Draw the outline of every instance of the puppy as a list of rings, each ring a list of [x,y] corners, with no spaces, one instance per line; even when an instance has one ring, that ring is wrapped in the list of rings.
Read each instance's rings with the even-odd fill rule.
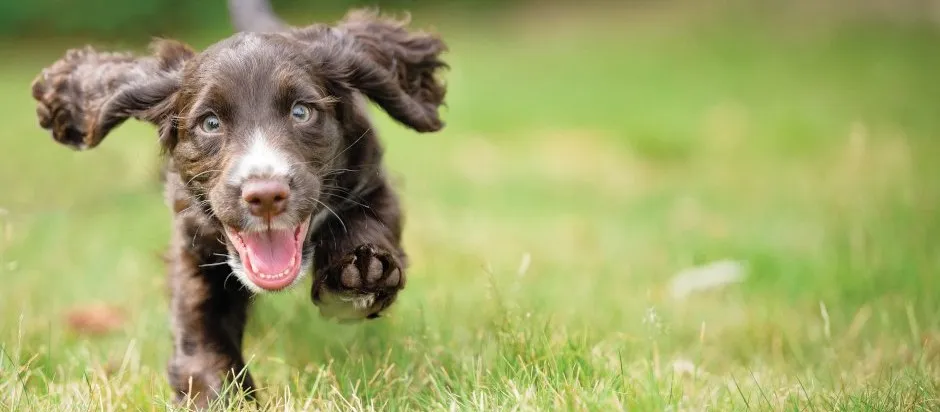
[[[289,27],[271,14],[265,1],[230,0],[232,14],[240,32],[199,52],[173,40],[157,40],[149,56],[97,51],[89,47],[71,50],[41,73],[32,85],[40,126],[50,131],[55,141],[78,150],[93,149],[117,126],[130,117],[155,124],[166,159],[165,198],[173,213],[173,231],[168,258],[173,354],[168,367],[169,380],[180,401],[205,406],[217,397],[226,383],[233,382],[249,394],[255,384],[245,369],[241,348],[250,301],[253,294],[283,290],[298,284],[309,272],[314,274],[311,298],[324,316],[347,321],[376,318],[393,302],[405,283],[406,255],[401,246],[402,218],[398,200],[383,168],[381,144],[366,112],[369,99],[399,122],[419,132],[434,132],[444,127],[438,112],[446,92],[438,74],[446,65],[440,57],[447,47],[437,35],[408,30],[406,23],[363,11],[353,11],[335,25],[316,24],[300,28]]]

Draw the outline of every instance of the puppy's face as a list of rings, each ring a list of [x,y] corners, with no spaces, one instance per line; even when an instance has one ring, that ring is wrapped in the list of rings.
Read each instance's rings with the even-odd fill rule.
[[[312,246],[306,242],[314,216],[328,211],[326,203],[320,199],[324,186],[324,177],[334,172],[334,164],[342,164],[343,132],[337,113],[343,91],[335,88],[298,44],[278,35],[240,34],[209,48],[184,67],[180,93],[175,104],[179,113],[175,141],[170,151],[175,167],[191,192],[201,201],[224,228],[230,264],[235,274],[244,284],[257,291],[283,289],[299,281],[311,264]]]
[[[40,74],[31,87],[41,126],[50,130],[56,141],[77,149],[95,148],[112,129],[131,116],[159,125],[161,141],[193,202],[223,230],[231,266],[241,281],[253,291],[279,290],[297,283],[311,264],[313,246],[306,241],[320,220],[335,213],[329,206],[327,189],[353,190],[362,175],[376,172],[378,156],[371,158],[355,145],[373,132],[360,98],[369,98],[396,120],[419,132],[437,131],[444,125],[437,114],[446,90],[436,77],[437,70],[446,66],[438,57],[447,48],[437,36],[408,30],[405,23],[362,12],[353,12],[335,26],[319,25],[273,33],[239,33],[199,53],[175,41],[157,41],[153,56],[137,57],[128,53],[105,53],[89,48],[72,50]]]

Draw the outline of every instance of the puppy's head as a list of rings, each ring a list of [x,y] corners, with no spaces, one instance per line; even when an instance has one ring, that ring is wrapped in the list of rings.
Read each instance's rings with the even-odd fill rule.
[[[94,147],[119,123],[132,116],[158,124],[161,142],[193,201],[223,229],[230,263],[239,279],[253,291],[279,290],[297,283],[312,263],[312,245],[305,241],[318,220],[333,212],[326,194],[330,188],[354,186],[350,179],[378,173],[377,159],[367,159],[355,148],[364,137],[373,138],[362,97],[371,99],[398,121],[422,133],[442,128],[437,109],[443,103],[444,88],[434,75],[445,64],[438,58],[446,46],[435,36],[407,31],[403,23],[355,12],[334,27],[319,25],[277,33],[239,33],[197,54],[175,42],[160,42],[153,57],[136,58],[87,50],[72,53],[42,74],[34,86],[34,95],[40,102],[40,120],[60,142],[80,148]],[[339,172],[345,172],[346,183],[338,181]]]

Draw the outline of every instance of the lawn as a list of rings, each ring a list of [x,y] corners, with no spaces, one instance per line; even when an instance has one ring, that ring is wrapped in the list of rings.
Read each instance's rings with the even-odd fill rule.
[[[415,135],[377,113],[391,169],[406,205],[406,247],[413,258],[407,287],[387,318],[357,325],[338,325],[320,318],[309,298],[309,281],[290,292],[259,297],[249,327],[245,353],[261,391],[260,405],[271,410],[764,410],[937,410],[940,406],[940,188],[940,27],[923,23],[830,14],[720,12],[713,9],[608,7],[604,9],[531,9],[494,16],[415,10],[416,22],[435,26],[451,44],[447,128],[439,134]],[[0,47],[0,271],[0,410],[163,410],[171,407],[164,371],[171,347],[162,253],[168,240],[170,211],[163,205],[155,130],[129,121],[92,152],[76,153],[56,144],[37,126],[29,90],[30,79],[74,42],[32,43],[21,40]],[[711,288],[675,293],[677,273],[718,263],[717,271],[741,276]],[[74,328],[74,318],[100,312],[113,321],[101,334]],[[181,37],[200,48],[225,33],[211,30]],[[130,38],[109,45],[139,48]]]

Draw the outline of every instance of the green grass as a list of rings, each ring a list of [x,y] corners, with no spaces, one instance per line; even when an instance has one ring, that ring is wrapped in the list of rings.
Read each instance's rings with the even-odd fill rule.
[[[408,286],[387,319],[346,327],[321,320],[308,298],[309,282],[291,292],[259,298],[245,346],[265,409],[642,410],[935,410],[940,407],[940,183],[940,81],[940,28],[860,19],[816,19],[805,25],[798,15],[756,20],[700,10],[641,12],[595,10],[572,16],[547,10],[521,21],[519,13],[478,22],[416,14],[445,33],[452,46],[447,130],[437,135],[414,135],[377,114],[407,213],[406,243],[413,260]],[[162,251],[169,236],[169,212],[162,203],[156,135],[150,126],[127,123],[95,151],[78,154],[57,145],[37,126],[27,87],[33,75],[62,52],[61,47],[20,45],[0,69],[0,209],[0,408],[16,410],[163,410],[171,394],[163,376],[170,346]],[[745,281],[678,299],[669,295],[669,281],[681,269],[726,258],[746,263]],[[68,311],[101,302],[121,307],[128,321],[111,334],[86,336],[69,331],[64,320]],[[186,39],[203,47],[207,34]]]

